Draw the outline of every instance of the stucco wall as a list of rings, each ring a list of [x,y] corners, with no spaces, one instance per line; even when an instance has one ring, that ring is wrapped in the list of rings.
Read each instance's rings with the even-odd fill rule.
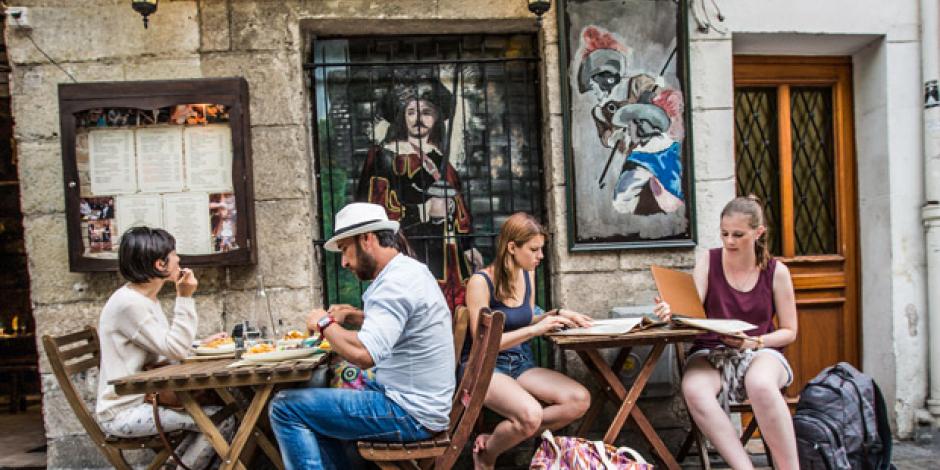
[[[301,68],[312,33],[516,31],[536,30],[523,0],[380,0],[260,1],[238,0],[162,1],[147,30],[125,0],[21,0],[13,3],[31,8],[32,38],[79,81],[126,80],[244,76],[250,86],[259,263],[257,267],[197,270],[201,285],[197,297],[201,334],[234,324],[251,307],[255,274],[262,273],[277,312],[299,324],[305,312],[323,300],[312,239],[317,235],[315,189],[311,184],[311,148],[308,86]],[[8,47],[13,67],[12,90],[27,248],[38,334],[61,334],[95,322],[103,303],[120,281],[117,275],[68,273],[56,85],[70,79],[44,59],[21,31],[7,30]],[[922,405],[925,383],[923,314],[915,318],[919,336],[895,336],[908,330],[907,304],[924,313],[922,272],[916,268],[919,245],[909,212],[917,203],[917,187],[908,188],[902,201],[893,195],[917,169],[915,164],[905,169],[894,166],[860,168],[860,201],[863,227],[876,222],[883,233],[874,239],[863,238],[863,266],[892,266],[891,270],[863,274],[864,362],[886,387],[899,415],[899,430],[910,430],[912,410]],[[788,2],[721,0],[729,31],[773,39],[774,35],[811,34],[813,44],[856,34],[888,39],[887,50],[870,51],[854,44],[847,53],[857,54],[871,70],[856,88],[857,126],[872,130],[870,136],[859,132],[860,150],[864,139],[917,142],[916,132],[887,131],[887,103],[903,99],[897,110],[914,120],[910,92],[890,88],[914,86],[896,75],[915,70],[916,53],[894,43],[917,39],[916,1],[908,0],[888,8],[873,0],[803,1]],[[591,254],[568,253],[557,32],[553,10],[545,19],[542,32],[543,142],[549,215],[552,295],[557,304],[602,316],[613,306],[651,303],[655,291],[647,270],[650,262],[686,269],[693,263],[694,250],[654,250]],[[734,195],[732,54],[739,43],[732,34],[692,34],[690,61],[694,140],[696,216],[700,247],[718,247],[718,211]],[[50,468],[102,466],[42,360]],[[874,162],[920,154],[916,146],[903,156],[888,143],[864,161]],[[867,209],[890,208],[890,217],[866,220]],[[888,180],[874,178],[869,188],[864,171],[890,171]],[[883,197],[867,198],[877,187]],[[578,374],[578,360],[567,363]],[[897,346],[886,353],[883,343]],[[914,270],[896,271],[910,263]]]

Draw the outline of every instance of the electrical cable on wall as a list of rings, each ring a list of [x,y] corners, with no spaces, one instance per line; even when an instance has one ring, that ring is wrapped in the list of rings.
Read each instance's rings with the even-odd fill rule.
[[[75,77],[58,63],[36,43],[32,36],[32,29],[20,23],[20,15],[16,14],[12,15],[6,12],[10,7],[4,2],[0,2],[0,7],[2,7],[5,16],[9,16],[20,28],[24,33],[25,36],[32,44],[48,61],[50,63],[55,66],[67,76],[74,83],[78,83]]]

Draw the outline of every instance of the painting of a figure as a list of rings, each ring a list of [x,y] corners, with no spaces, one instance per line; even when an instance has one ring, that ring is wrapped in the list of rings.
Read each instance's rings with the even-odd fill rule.
[[[567,55],[562,65],[568,84],[566,118],[569,195],[572,201],[570,242],[573,250],[689,245],[693,243],[690,194],[691,144],[689,136],[686,67],[687,43],[685,39],[684,2],[669,0],[568,0],[560,3],[559,13],[566,38]]]
[[[469,276],[474,264],[482,264],[464,236],[472,231],[470,213],[461,191],[461,182],[453,165],[446,157],[446,122],[453,117],[453,95],[435,76],[401,81],[392,86],[383,101],[381,116],[373,127],[374,141],[358,179],[357,200],[371,202],[384,206],[390,219],[399,221],[417,258],[425,262],[436,277],[452,308],[464,302],[465,281]]]

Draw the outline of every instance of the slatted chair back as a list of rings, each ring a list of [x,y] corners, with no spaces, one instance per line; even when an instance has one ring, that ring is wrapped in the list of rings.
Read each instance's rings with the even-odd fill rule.
[[[501,340],[505,318],[503,312],[490,310],[484,307],[480,312],[468,360],[461,380],[456,390],[450,415],[450,445],[445,453],[435,459],[435,469],[448,469],[452,468],[472,432],[475,423],[481,412],[485,396],[493,374]]]
[[[121,450],[149,448],[158,454],[147,468],[152,469],[160,468],[169,456],[168,452],[157,438],[145,438],[125,439],[109,438],[101,429],[88,406],[75,387],[72,376],[100,366],[100,351],[99,340],[96,329],[89,325],[83,330],[57,337],[46,335],[42,337],[44,349],[55,376],[71,408],[87,433],[112,466],[121,470],[130,470],[134,468],[124,459]]]

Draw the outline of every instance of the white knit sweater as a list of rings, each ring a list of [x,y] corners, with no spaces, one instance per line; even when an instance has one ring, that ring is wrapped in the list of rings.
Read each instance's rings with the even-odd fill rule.
[[[112,294],[102,311],[99,321],[98,331],[101,351],[101,362],[97,392],[96,413],[99,421],[109,421],[122,411],[143,402],[143,395],[117,395],[108,381],[143,371],[143,366],[164,358],[175,360],[181,359],[189,355],[198,324],[194,301],[191,297],[177,297],[172,322],[168,322],[166,316],[158,302],[125,285]]]

